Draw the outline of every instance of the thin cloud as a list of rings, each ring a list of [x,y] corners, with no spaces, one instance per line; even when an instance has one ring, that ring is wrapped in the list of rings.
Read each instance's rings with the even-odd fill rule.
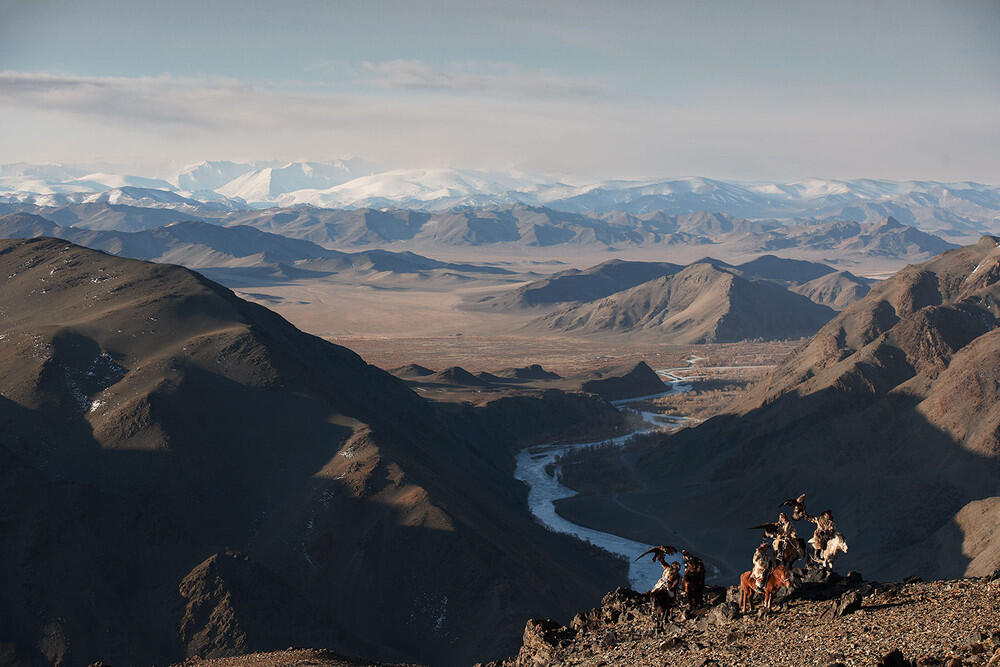
[[[244,97],[250,92],[247,87],[233,79],[187,79],[167,76],[147,77],[86,77],[49,73],[31,73],[4,71],[0,73],[0,99],[7,105],[51,111],[59,111],[102,119],[144,124],[207,128],[215,127],[221,121],[214,109],[221,102]]]
[[[493,168],[515,166],[530,171],[557,172],[592,178],[704,174],[721,177],[794,179],[809,175],[848,177],[873,174],[890,178],[1000,181],[994,157],[1000,150],[995,120],[1000,107],[992,96],[982,96],[956,110],[950,100],[926,101],[898,95],[812,93],[798,97],[734,94],[730,98],[707,96],[672,104],[615,97],[528,94],[540,87],[540,75],[512,70],[459,65],[446,71],[396,62],[372,67],[369,78],[383,77],[386,88],[334,93],[330,87],[285,87],[220,78],[138,77],[82,77],[50,73],[0,72],[0,163],[22,161],[91,162],[98,156],[120,163],[174,161],[184,164],[219,155],[239,160],[357,155],[390,167],[447,166]],[[457,91],[444,102],[435,91]]]
[[[437,91],[545,98],[600,98],[609,96],[605,87],[594,82],[566,77],[540,70],[526,70],[511,65],[489,64],[454,64],[445,69],[432,67],[421,60],[391,60],[376,63],[368,62],[363,63],[363,70],[371,83],[381,88],[426,91]]]

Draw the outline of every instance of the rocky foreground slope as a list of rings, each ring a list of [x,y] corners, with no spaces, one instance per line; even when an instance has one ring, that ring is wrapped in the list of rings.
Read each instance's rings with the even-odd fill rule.
[[[641,667],[730,665],[920,667],[953,667],[1000,664],[1000,571],[988,577],[924,582],[916,578],[900,583],[865,582],[854,572],[825,584],[807,584],[799,591],[781,598],[769,615],[756,611],[741,615],[735,602],[736,589],[709,588],[706,606],[691,612],[681,602],[664,624],[657,624],[651,615],[647,596],[623,587],[606,595],[599,606],[576,615],[566,627],[551,619],[530,619],[525,626],[521,649],[509,659],[487,663],[484,667],[613,666]],[[348,667],[373,664],[351,660],[327,651],[290,648],[284,651],[250,654],[225,659],[185,661],[184,667],[277,667],[281,666]]]
[[[490,667],[532,667],[544,665],[627,666],[780,665],[865,665],[889,667],[983,665],[1000,665],[1000,571],[984,578],[884,584],[863,581],[854,573],[831,584],[809,584],[787,597],[768,614],[757,612],[739,614],[736,588],[711,590],[710,604],[694,612],[675,608],[665,626],[658,627],[651,616],[647,596],[622,588],[605,596],[600,606],[574,617],[567,627],[548,619],[528,621],[519,654],[505,661],[490,663]]]

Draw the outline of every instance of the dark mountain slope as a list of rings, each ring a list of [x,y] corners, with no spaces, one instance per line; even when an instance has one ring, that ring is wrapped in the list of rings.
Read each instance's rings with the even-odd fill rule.
[[[583,391],[599,394],[609,400],[616,400],[641,396],[646,396],[666,392],[667,387],[653,369],[644,362],[638,362],[637,364],[614,367],[590,373],[580,386]]]
[[[188,270],[115,257],[51,239],[0,242],[0,425],[0,455],[23,462],[24,472],[5,477],[0,494],[21,530],[5,533],[3,571],[16,585],[3,587],[4,610],[33,609],[33,614],[5,620],[1,636],[29,649],[49,642],[51,619],[58,618],[66,662],[157,662],[183,651],[177,631],[184,608],[176,590],[184,576],[221,547],[238,549],[269,570],[348,633],[387,651],[441,664],[462,663],[504,652],[516,643],[522,616],[537,609],[566,610],[596,596],[618,568],[577,543],[545,532],[524,511],[524,489],[511,481],[512,462],[496,438],[449,424],[402,383],[346,349],[300,332],[277,315]],[[61,528],[45,517],[74,517],[82,511],[87,519]],[[281,616],[274,618],[275,636],[294,635]],[[495,630],[487,635],[473,631],[485,623]]]
[[[763,255],[755,259],[736,266],[743,277],[750,279],[765,279],[788,284],[801,284],[832,273],[836,270],[826,264],[777,257],[773,255]]]
[[[864,297],[870,289],[870,281],[858,277],[848,271],[838,271],[825,264],[777,257],[773,255],[763,255],[751,261],[734,267],[742,277],[754,280],[768,280],[787,287],[791,291],[806,297],[814,302],[840,311]]]

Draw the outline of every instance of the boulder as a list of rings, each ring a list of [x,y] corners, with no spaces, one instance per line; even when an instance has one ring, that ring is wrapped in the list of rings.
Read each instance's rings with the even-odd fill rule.
[[[739,606],[735,603],[727,601],[719,604],[712,608],[706,617],[710,623],[718,625],[724,625],[739,617]]]
[[[834,611],[834,615],[839,617],[850,614],[860,609],[862,605],[863,596],[857,591],[852,590],[844,593],[836,604]]]
[[[568,644],[573,640],[575,633],[572,629],[563,626],[551,619],[529,619],[526,624],[523,636],[523,644],[514,663],[519,667],[527,667],[537,665],[548,665],[555,662],[554,655],[555,650]]]
[[[878,667],[915,667],[913,662],[906,659],[903,654],[899,649],[897,649],[884,656],[878,664]]]

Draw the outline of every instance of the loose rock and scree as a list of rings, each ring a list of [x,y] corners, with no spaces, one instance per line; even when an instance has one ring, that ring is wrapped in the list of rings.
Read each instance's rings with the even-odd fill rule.
[[[501,662],[488,663],[487,667],[531,667],[543,665],[626,666],[698,665],[878,665],[888,667],[982,665],[1000,665],[1000,570],[987,577],[923,582],[916,578],[900,583],[869,583],[853,572],[846,577],[833,576],[827,583],[804,584],[796,592],[781,598],[772,613],[739,614],[737,588],[708,587],[705,605],[698,609],[675,608],[664,628],[656,625],[647,596],[623,587],[605,596],[600,606],[574,617],[567,627],[549,619],[531,619],[526,624],[522,647],[516,656]]]

